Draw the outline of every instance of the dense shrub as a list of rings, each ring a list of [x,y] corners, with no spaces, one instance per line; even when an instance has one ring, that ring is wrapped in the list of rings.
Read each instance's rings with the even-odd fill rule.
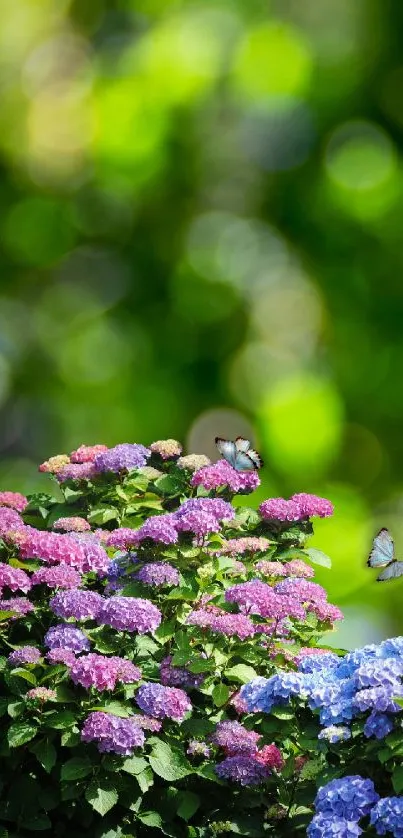
[[[329,501],[306,494],[267,500],[255,511],[233,498],[251,491],[260,483],[256,472],[237,472],[223,460],[211,465],[203,455],[181,456],[180,444],[170,439],[150,445],[82,446],[70,455],[57,455],[39,467],[55,476],[55,496],[0,493],[0,572],[2,645],[0,710],[2,714],[2,793],[0,805],[0,836],[27,838],[39,832],[58,838],[128,838],[162,834],[183,838],[231,834],[255,836],[304,834],[309,823],[310,836],[359,834],[358,818],[367,818],[378,831],[399,819],[400,798],[390,797],[403,786],[398,763],[402,746],[396,704],[402,670],[402,648],[399,639],[346,656],[317,647],[320,638],[342,615],[313,580],[312,562],[328,564],[327,556],[306,546],[315,514],[324,517],[333,512]],[[355,775],[350,812],[336,802],[344,791],[330,785],[346,775]]]

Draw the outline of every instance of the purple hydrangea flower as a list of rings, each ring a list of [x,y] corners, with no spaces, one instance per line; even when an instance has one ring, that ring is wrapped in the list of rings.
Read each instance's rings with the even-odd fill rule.
[[[59,587],[65,589],[73,589],[78,587],[81,582],[81,574],[76,570],[63,563],[59,565],[40,568],[32,574],[31,579],[32,585],[45,584],[48,588]]]
[[[16,510],[5,507],[0,507],[0,536],[5,536],[8,531],[15,531],[19,530],[24,529],[25,525],[21,517]]]
[[[237,754],[239,755],[230,756],[214,767],[218,776],[222,779],[227,779],[240,784],[242,786],[252,786],[259,785],[266,780],[270,773],[269,769],[251,755],[247,755]]]
[[[356,671],[353,677],[353,681],[358,689],[372,687],[389,685],[398,688],[403,674],[403,659],[391,658],[393,659],[385,659],[379,658],[377,659],[372,659],[362,662]]]
[[[377,835],[384,835],[389,833],[396,838],[403,838],[403,797],[386,797],[378,801],[371,811],[370,820],[371,825],[375,828]]]
[[[398,687],[390,685],[385,685],[361,690],[355,694],[353,704],[354,708],[361,711],[372,710],[380,712],[389,712],[396,713],[401,711],[401,707],[392,700],[395,697],[403,696],[403,690],[401,685]]]
[[[165,544],[172,544],[178,541],[177,521],[174,512],[161,515],[155,515],[149,518],[137,531],[137,537],[136,542],[137,544],[146,539]]]
[[[96,472],[106,472],[110,471],[114,472],[127,471],[145,466],[151,450],[142,445],[125,443],[114,446],[105,452],[97,453],[94,459],[94,464]]]
[[[226,485],[233,493],[248,493],[257,488],[260,484],[260,480],[256,471],[244,472],[236,471],[226,460],[222,459],[211,465],[204,466],[194,473],[191,482],[191,486],[202,486],[208,491],[220,488]]]
[[[87,461],[89,462],[77,463],[67,463],[58,468],[55,475],[59,483],[62,483],[71,480],[77,481],[82,480],[90,480],[97,474],[93,462]]]
[[[120,631],[125,631],[136,632],[141,634],[155,631],[160,624],[162,616],[160,611],[153,603],[146,599],[115,595],[104,602],[97,615],[97,621],[99,625],[109,625]]]
[[[18,666],[24,664],[32,664],[36,663],[40,660],[41,656],[40,650],[35,647],[27,645],[10,653],[7,659],[9,664],[13,666]]]
[[[224,721],[218,723],[214,732],[211,737],[213,743],[225,749],[229,756],[237,754],[252,754],[256,752],[258,743],[261,738],[260,734],[248,730],[241,724],[237,721]]]
[[[308,838],[356,838],[361,835],[363,831],[356,820],[348,820],[337,816],[325,814],[317,814],[310,823],[307,829],[307,834]]]
[[[3,588],[8,588],[13,591],[22,590],[25,594],[31,589],[31,581],[27,574],[22,570],[18,568],[15,568],[5,563],[0,563],[0,595]]]
[[[201,686],[205,677],[203,674],[195,674],[183,668],[172,666],[172,656],[168,656],[161,661],[160,668],[160,678],[161,682],[164,686],[193,688],[197,688]]]
[[[334,725],[330,725],[330,726],[323,728],[321,732],[318,735],[318,739],[325,740],[333,744],[343,741],[345,741],[351,738],[351,733],[350,729],[346,726],[342,725],[338,726]]]
[[[367,718],[364,728],[364,734],[367,738],[374,737],[378,739],[382,739],[390,733],[393,728],[393,722],[387,714],[374,712]]]
[[[90,641],[81,630],[72,626],[63,624],[51,627],[45,635],[44,640],[45,645],[50,649],[60,648],[65,650],[69,650],[77,654],[90,649]]]
[[[57,647],[52,649],[46,654],[46,658],[50,664],[63,664],[69,667],[74,663],[75,659],[75,654],[72,650]]]
[[[215,517],[218,521],[227,520],[232,520],[235,516],[235,509],[230,503],[220,498],[190,498],[183,502],[175,514],[177,519],[191,512],[205,513]]]
[[[325,601],[327,596],[326,592],[323,587],[316,583],[299,578],[297,579],[285,579],[279,582],[275,585],[274,590],[277,594],[286,594],[297,597],[302,602],[310,602]]]
[[[272,498],[262,502],[259,508],[260,515],[265,519],[270,521],[295,522],[301,520],[302,515],[299,506],[296,502],[279,497],[277,498]]]
[[[34,604],[24,597],[13,597],[8,599],[0,599],[0,611],[14,611],[15,615],[9,619],[14,620],[27,615],[35,610]]]
[[[228,636],[236,636],[243,640],[252,636],[255,632],[255,626],[248,617],[242,614],[233,614],[224,612],[221,614],[215,614],[212,619],[210,626],[213,631]]]
[[[193,532],[198,538],[202,538],[211,533],[216,533],[220,531],[221,527],[217,518],[207,512],[202,511],[191,510],[177,518],[176,525],[178,532]]]
[[[115,548],[119,550],[126,550],[138,543],[138,530],[132,529],[133,528],[121,527],[123,528],[118,528],[108,535],[107,540],[107,546]]]
[[[374,805],[379,799],[372,780],[363,778],[359,775],[351,775],[332,780],[324,786],[320,787],[315,799],[315,808],[318,813],[333,815],[350,820],[357,821],[369,813]]]
[[[97,616],[105,600],[101,595],[93,591],[83,590],[73,590],[71,591],[65,591],[57,593],[49,602],[50,609],[58,616],[62,618],[67,619],[72,617],[78,620],[85,619],[95,619]]]
[[[142,678],[140,669],[127,659],[116,656],[107,657],[96,653],[90,653],[75,660],[70,669],[70,676],[75,684],[79,684],[88,689],[92,687],[100,691],[106,690],[114,690],[117,682],[126,683],[134,683]]]
[[[95,742],[100,753],[111,752],[125,756],[132,756],[133,749],[144,745],[145,738],[143,732],[139,726],[135,724],[131,718],[121,718],[112,714],[98,711],[89,714],[84,723],[81,733],[81,740],[84,742]]]
[[[291,616],[303,619],[305,615],[304,609],[297,598],[277,595],[277,586],[273,589],[272,587],[258,579],[250,580],[252,581],[237,584],[227,589],[225,593],[225,598],[227,602],[235,602],[247,612],[270,618],[279,619],[287,616]],[[278,583],[281,585],[286,583]]]
[[[147,563],[136,573],[135,578],[144,584],[158,587],[166,585],[175,586],[179,585],[180,579],[178,571],[171,564],[164,562]]]
[[[187,713],[192,709],[192,705],[187,695],[183,690],[172,687],[168,687],[155,683],[145,683],[138,690],[135,698],[138,705],[143,712],[158,719],[170,718],[181,723]]]

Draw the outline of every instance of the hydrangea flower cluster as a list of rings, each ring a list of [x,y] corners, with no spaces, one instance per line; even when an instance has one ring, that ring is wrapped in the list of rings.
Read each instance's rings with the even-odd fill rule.
[[[17,511],[18,512],[23,512],[28,503],[28,499],[23,495],[21,493],[8,491],[0,491],[0,507],[8,507]]]
[[[93,462],[98,454],[105,453],[108,449],[106,445],[100,444],[96,444],[91,446],[87,446],[83,444],[75,450],[71,452],[70,456],[70,460],[72,463],[79,464],[90,462]]]
[[[25,664],[30,664],[37,663],[41,658],[41,654],[40,650],[35,647],[27,645],[10,653],[7,659],[8,663],[13,666],[19,666]]]
[[[272,498],[265,501],[260,505],[259,510],[261,517],[269,521],[292,522],[297,522],[312,517],[317,516],[322,518],[332,516],[334,508],[330,501],[310,494],[300,493],[294,495],[288,500],[281,498]]]
[[[20,530],[18,534],[18,543],[21,557],[27,559],[40,559],[50,564],[64,564],[77,569],[80,573],[94,572],[102,574],[106,573],[111,560],[102,546],[92,541],[79,540],[71,534],[62,534],[40,531],[28,526]]]
[[[47,648],[52,650],[58,648],[71,651],[76,654],[90,650],[90,642],[87,636],[81,630],[69,625],[61,624],[51,627],[44,636],[44,643]]]
[[[140,669],[127,659],[116,656],[112,656],[108,657],[94,653],[90,653],[76,659],[70,668],[70,676],[74,683],[82,686],[88,689],[91,687],[99,691],[108,690],[114,690],[118,682],[127,684],[137,682],[141,677],[141,673]]]
[[[145,465],[151,453],[149,449],[140,444],[135,444],[123,443],[96,454],[93,460],[96,472],[116,472],[127,471],[137,469]]]
[[[150,449],[154,454],[158,454],[163,460],[166,460],[179,457],[182,452],[182,445],[177,440],[173,439],[168,439],[164,440],[159,440],[154,442],[150,445]]]
[[[21,590],[26,593],[31,589],[31,582],[29,577],[23,570],[16,568],[4,563],[0,563],[0,595],[2,595],[3,588],[7,588],[14,592],[18,590]]]
[[[63,563],[59,565],[40,568],[32,574],[31,579],[32,586],[43,584],[50,588],[58,587],[65,589],[75,589],[81,584],[81,574],[73,568]]]
[[[125,756],[131,756],[134,749],[143,746],[145,739],[144,734],[140,727],[134,723],[133,718],[121,718],[112,714],[98,711],[89,714],[84,723],[81,733],[81,740],[84,742],[95,742],[99,751],[102,753],[110,752]]]
[[[213,552],[224,555],[226,554],[235,556],[245,553],[254,553],[267,551],[270,547],[271,543],[267,538],[263,537],[247,536],[248,537],[233,538],[226,541],[217,549]],[[276,565],[281,563],[272,563]]]
[[[160,666],[160,681],[164,686],[192,688],[196,688],[201,686],[204,680],[204,676],[201,674],[194,674],[184,668],[172,666],[172,656],[168,656],[162,660]]]
[[[235,470],[224,458],[211,465],[205,465],[198,469],[194,474],[191,481],[191,485],[195,487],[200,486],[209,491],[218,489],[222,487],[228,487],[231,492],[236,493],[248,493],[256,489],[260,484],[260,480],[256,471],[242,472]]]
[[[65,619],[74,618],[78,620],[95,619],[100,611],[105,600],[101,595],[94,591],[82,590],[67,591],[59,592],[50,600],[49,605],[54,614]]]
[[[187,469],[190,471],[197,471],[206,466],[210,465],[211,461],[206,455],[202,454],[188,454],[190,455],[180,456],[177,462],[177,466],[182,469]]]
[[[96,619],[99,625],[108,625],[120,631],[136,632],[140,634],[150,632],[154,632],[160,624],[161,620],[161,613],[157,607],[150,601],[146,599],[131,597],[125,597],[116,595],[105,601],[99,610]]]
[[[309,578],[314,576],[314,569],[301,560],[297,559],[286,562],[261,560],[255,563],[255,569],[265,576],[276,577],[290,577]]]
[[[91,529],[90,525],[87,520],[79,516],[72,516],[70,517],[62,517],[56,520],[53,524],[53,529],[60,530],[67,532],[82,532],[87,531]]]
[[[299,672],[280,672],[267,679],[258,678],[241,688],[241,697],[252,711],[262,710],[268,712],[277,704],[285,704],[294,696],[307,702],[310,708],[319,712],[320,721],[325,729],[321,737],[332,741],[334,735],[334,726],[342,725],[343,733],[340,739],[347,739],[346,727],[353,719],[360,718],[365,714],[363,732],[366,737],[384,738],[393,728],[393,717],[402,710],[394,699],[403,695],[403,638],[397,638],[393,641],[384,641],[379,646],[371,645],[347,654],[342,658],[331,652],[314,655],[298,654],[297,659]]]
[[[56,690],[43,687],[37,687],[29,690],[26,694],[26,698],[32,700],[36,700],[42,702],[56,700],[57,696]]]
[[[371,825],[375,828],[377,835],[384,835],[389,833],[396,838],[403,838],[403,797],[386,797],[379,800],[371,810],[370,821]]]
[[[17,619],[35,611],[35,606],[30,600],[25,597],[12,597],[8,599],[0,599],[0,611],[13,611],[16,613],[9,619],[13,620]]]
[[[157,587],[164,586],[177,586],[180,582],[180,577],[177,569],[168,563],[164,562],[146,563],[135,575],[136,579],[144,584]]]
[[[162,719],[169,718],[175,721],[182,722],[186,714],[192,709],[192,705],[186,693],[181,689],[165,686],[161,684],[149,682],[142,685],[137,692],[135,699],[138,705],[143,712],[158,719]]]

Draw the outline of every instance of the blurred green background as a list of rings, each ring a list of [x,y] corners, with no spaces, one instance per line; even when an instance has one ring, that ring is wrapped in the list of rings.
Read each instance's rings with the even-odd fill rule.
[[[186,442],[188,449],[213,454],[214,435],[250,434],[266,460],[259,497],[310,490],[329,496],[337,504],[334,520],[319,522],[314,542],[332,556],[334,567],[317,575],[347,616],[335,642],[351,646],[403,630],[403,582],[378,586],[364,562],[375,530],[390,525],[403,560],[403,246],[403,101],[402,4],[391,0],[264,0],[93,0],[89,3],[47,0],[0,0],[0,261],[0,487],[30,491],[48,485],[36,470],[39,461],[85,442],[150,441],[172,435]]]

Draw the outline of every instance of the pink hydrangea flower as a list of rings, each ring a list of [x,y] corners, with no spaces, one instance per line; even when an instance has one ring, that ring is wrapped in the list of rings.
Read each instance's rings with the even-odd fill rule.
[[[260,750],[255,754],[255,758],[264,765],[269,768],[274,768],[278,771],[281,771],[284,766],[284,760],[280,751],[275,744],[266,745]]]
[[[304,517],[312,517],[317,516],[322,518],[331,516],[334,511],[334,506],[329,500],[312,494],[303,493],[299,493],[292,496],[291,500],[298,504]]]
[[[27,574],[22,570],[18,568],[15,568],[5,563],[0,563],[0,596],[3,588],[8,588],[13,591],[22,590],[25,594],[31,589],[31,581]]]
[[[7,540],[11,540],[11,533],[24,529],[24,523],[17,511],[8,507],[0,507],[0,536]]]
[[[248,552],[253,553],[260,552],[264,552],[268,550],[271,544],[271,543],[267,538],[261,537],[244,537],[229,539],[214,552],[225,555],[236,555]]]
[[[31,575],[31,585],[45,584],[49,588],[59,587],[65,589],[71,589],[78,588],[81,582],[81,574],[76,570],[63,563],[59,565],[50,567],[41,567]]]
[[[35,700],[42,702],[56,700],[57,696],[56,690],[43,687],[38,687],[31,689],[27,692],[25,697],[28,699]]]
[[[87,446],[83,444],[79,446],[79,448],[70,453],[70,458],[71,462],[76,464],[80,464],[94,461],[95,457],[99,454],[108,451],[107,446],[102,444],[96,444],[91,446]]]
[[[15,492],[7,491],[2,491],[0,494],[0,507],[3,506],[11,508],[19,512],[23,512],[28,503],[28,499],[23,495],[19,493]]]
[[[114,690],[118,682],[125,683],[134,683],[141,679],[141,670],[130,661],[117,656],[112,656],[108,657],[94,653],[90,653],[80,657],[75,660],[70,669],[70,676],[74,683],[82,686],[88,689],[92,687],[100,691],[107,690]]]
[[[248,493],[257,488],[260,484],[260,480],[256,471],[244,472],[236,471],[226,460],[222,459],[211,465],[204,466],[193,475],[191,482],[191,486],[201,486],[210,491],[221,487],[226,486],[234,493]]]
[[[138,543],[138,530],[124,527],[122,528],[118,528],[106,536],[106,546],[115,548],[119,550],[126,550],[134,546]]]
[[[262,517],[268,520],[296,522],[300,520],[304,517],[301,513],[300,507],[298,503],[294,501],[281,498],[272,498],[263,502],[259,507],[259,511]]]
[[[291,576],[308,578],[314,576],[314,570],[303,561],[299,559],[284,563],[277,561],[271,561],[261,560],[256,563],[255,567],[262,575],[278,577],[293,577]]]
[[[68,649],[58,647],[53,649],[52,649],[46,654],[46,658],[50,664],[63,664],[69,667],[71,667],[76,659],[75,653]]]
[[[73,531],[78,532],[82,532],[87,531],[91,529],[90,524],[84,518],[77,516],[72,516],[70,517],[62,517],[56,520],[53,525],[53,529],[60,530],[67,532]]]

